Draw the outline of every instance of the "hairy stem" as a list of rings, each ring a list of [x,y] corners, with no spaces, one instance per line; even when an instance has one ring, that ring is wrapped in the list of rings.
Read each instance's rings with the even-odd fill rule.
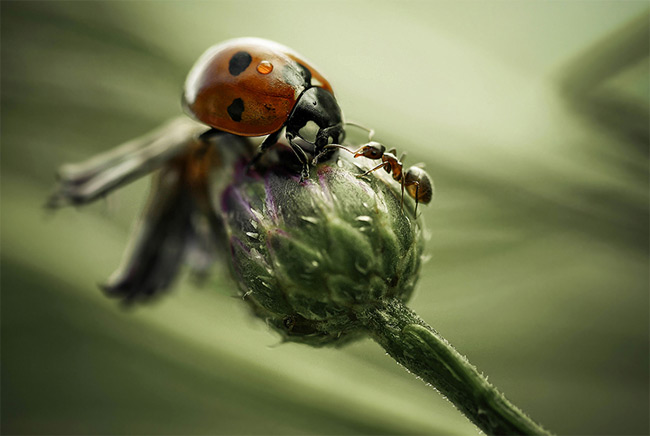
[[[503,434],[546,435],[551,434],[537,424],[512,404],[481,374],[441,336],[412,311],[397,300],[383,302],[374,308],[359,314],[370,334],[394,359],[412,373],[429,383],[448,399],[477,426],[487,434],[499,435]]]

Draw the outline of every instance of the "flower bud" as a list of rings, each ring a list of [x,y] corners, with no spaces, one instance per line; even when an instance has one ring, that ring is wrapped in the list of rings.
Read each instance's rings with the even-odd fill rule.
[[[221,204],[231,251],[232,269],[247,302],[251,305],[254,313],[280,332],[284,339],[319,346],[330,344],[339,345],[362,334],[363,330],[357,315],[386,299],[407,300],[412,293],[419,274],[423,247],[422,221],[414,216],[415,203],[408,196],[400,207],[401,187],[381,170],[357,179],[363,170],[357,166],[359,160],[341,156],[312,168],[310,178],[300,183],[298,177],[287,174],[286,168],[281,165],[269,169],[262,175],[238,175],[235,180],[223,193]]]

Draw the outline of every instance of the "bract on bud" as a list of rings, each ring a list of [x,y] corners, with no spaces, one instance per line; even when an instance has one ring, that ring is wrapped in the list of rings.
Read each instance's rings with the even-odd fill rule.
[[[221,203],[232,255],[232,269],[247,302],[251,305],[255,314],[264,319],[288,340],[314,345],[341,344],[364,333],[357,315],[386,299],[408,300],[418,279],[423,247],[422,223],[413,215],[414,205],[410,198],[405,198],[404,208],[400,206],[401,191],[399,184],[382,175],[373,173],[361,178],[355,177],[363,172],[351,158],[341,157],[313,168],[309,179],[300,184],[298,178],[287,174],[284,165],[269,169],[261,176],[239,175],[224,192]]]

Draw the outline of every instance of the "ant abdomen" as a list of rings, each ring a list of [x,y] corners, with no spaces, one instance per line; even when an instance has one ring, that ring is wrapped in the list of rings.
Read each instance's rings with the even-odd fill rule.
[[[409,195],[417,201],[426,204],[431,202],[433,195],[433,186],[430,178],[426,172],[421,168],[417,166],[412,166],[406,171],[404,184]]]

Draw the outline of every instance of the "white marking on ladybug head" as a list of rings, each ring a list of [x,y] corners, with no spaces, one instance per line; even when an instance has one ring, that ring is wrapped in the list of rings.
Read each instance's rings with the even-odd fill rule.
[[[320,129],[320,128],[314,121],[310,120],[300,129],[298,133],[301,138],[313,144],[316,140],[317,135]]]

